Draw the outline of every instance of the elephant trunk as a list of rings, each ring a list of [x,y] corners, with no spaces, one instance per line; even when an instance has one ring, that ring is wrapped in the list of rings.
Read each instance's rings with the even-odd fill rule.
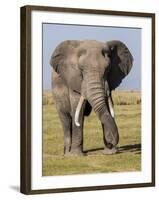
[[[98,114],[102,112],[106,112],[107,111],[106,104],[104,88],[104,84],[103,86],[99,78],[98,79],[96,73],[92,74],[88,73],[88,74],[85,78],[84,82],[82,86],[82,90],[80,99],[77,106],[75,114],[75,122],[76,126],[80,126],[79,121],[80,110],[81,110],[83,104],[85,99],[87,99],[89,103],[90,103],[94,110],[97,114],[99,116]]]
[[[106,98],[105,94],[105,90],[103,82],[100,78],[101,77],[97,77],[97,75],[93,75],[89,77],[88,77],[86,85],[87,85],[86,88],[86,97],[89,102],[98,116],[100,116],[100,113],[107,112],[108,112],[106,104],[106,102],[105,98]]]
[[[101,122],[103,126],[104,133],[104,137],[105,143],[108,148],[112,148],[112,147],[116,146],[119,140],[118,130],[114,119],[111,115],[110,113],[112,112],[112,104],[110,109],[109,107],[110,102],[111,104],[109,97],[106,102],[105,88],[105,84],[103,78],[100,77],[99,73],[89,73],[85,80],[87,80],[85,84],[84,84],[86,87],[86,95],[85,95],[88,101],[91,105],[96,113]]]

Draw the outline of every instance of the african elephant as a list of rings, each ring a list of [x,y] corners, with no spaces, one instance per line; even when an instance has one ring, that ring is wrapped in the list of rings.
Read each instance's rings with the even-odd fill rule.
[[[69,154],[79,155],[83,155],[83,132],[84,116],[89,115],[92,109],[92,107],[101,122],[103,130],[103,138],[105,146],[103,153],[107,154],[112,154],[116,152],[119,139],[118,129],[114,117],[113,102],[111,92],[113,90],[120,84],[122,80],[130,71],[132,67],[133,58],[129,50],[125,44],[120,41],[113,41],[101,42],[93,40],[86,40],[82,41],[72,40],[68,40],[59,44],[56,48],[51,57],[50,63],[52,67],[52,81],[53,95],[57,110],[62,124],[64,135],[64,154],[71,155]]]

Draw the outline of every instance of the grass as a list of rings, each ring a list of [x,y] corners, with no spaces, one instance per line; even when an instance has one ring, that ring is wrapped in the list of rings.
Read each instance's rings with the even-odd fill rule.
[[[118,145],[119,151],[117,154],[111,155],[103,155],[102,151],[104,147],[103,141],[102,130],[100,122],[93,111],[90,116],[85,118],[84,135],[84,150],[89,155],[81,157],[82,156],[67,157],[63,156],[63,133],[60,121],[59,120],[52,97],[50,90],[43,93],[43,176],[63,175],[76,174],[92,173],[111,172],[116,172],[137,171],[141,170],[141,98],[139,92],[129,91],[124,92],[118,91],[113,93],[113,97],[115,106],[115,110],[116,116],[115,115],[116,122],[118,126],[120,136],[120,140]]]

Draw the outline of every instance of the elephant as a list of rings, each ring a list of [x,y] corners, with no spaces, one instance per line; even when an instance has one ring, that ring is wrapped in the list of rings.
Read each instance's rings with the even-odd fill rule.
[[[114,118],[114,106],[112,96],[112,90],[119,86],[123,78],[128,75],[133,65],[133,57],[128,48],[123,42],[116,40],[102,42],[94,40],[67,40],[60,43],[53,52],[50,60],[50,64],[52,68],[52,92],[58,114],[63,128],[64,136],[64,155],[85,155],[83,148],[83,132],[84,118],[90,114],[93,108],[98,119],[100,120],[103,131],[104,150],[103,151],[104,154],[113,154],[117,152],[117,145],[119,141],[119,135],[117,125]]]

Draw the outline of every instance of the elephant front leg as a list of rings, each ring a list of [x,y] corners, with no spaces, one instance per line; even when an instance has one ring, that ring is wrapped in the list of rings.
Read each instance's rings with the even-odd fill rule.
[[[70,153],[74,155],[83,155],[83,131],[84,115],[85,103],[83,104],[79,114],[79,122],[80,126],[77,126],[77,124],[75,124],[75,114],[80,97],[80,95],[75,93],[71,91],[70,94],[71,109],[72,123],[72,138],[71,149]]]
[[[83,155],[83,122],[81,119],[81,122],[80,127],[77,127],[73,121],[72,128],[72,140],[71,149],[70,153],[74,155]]]

